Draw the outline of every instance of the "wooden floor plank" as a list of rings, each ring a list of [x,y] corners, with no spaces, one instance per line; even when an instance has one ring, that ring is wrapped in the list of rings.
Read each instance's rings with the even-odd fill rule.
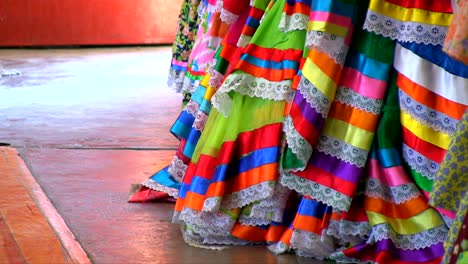
[[[66,250],[58,236],[63,235],[55,231],[49,222],[45,213],[53,211],[53,207],[48,200],[44,201],[45,195],[32,177],[24,164],[15,149],[6,147],[0,147],[0,214],[1,218],[0,227],[0,234],[2,239],[0,253],[6,257],[0,258],[0,263],[21,263],[21,261],[32,264],[37,263],[87,263],[81,262]],[[58,214],[52,217],[59,218]],[[45,202],[46,206],[40,205]],[[60,231],[64,227],[59,227]]]

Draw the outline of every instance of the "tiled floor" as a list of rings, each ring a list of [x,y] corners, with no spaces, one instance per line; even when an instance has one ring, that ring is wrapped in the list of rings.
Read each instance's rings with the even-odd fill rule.
[[[221,252],[191,247],[183,242],[177,225],[171,224],[172,204],[130,204],[126,202],[128,191],[132,183],[140,182],[168,163],[178,143],[167,131],[180,110],[180,96],[165,86],[171,50],[167,47],[134,48],[59,50],[0,50],[0,69],[20,71],[21,76],[0,78],[0,142],[9,142],[18,150],[35,178],[93,262],[100,263],[315,263],[289,255],[275,256],[263,247],[231,247]],[[14,263],[19,254],[12,243],[16,235],[8,236],[6,221],[4,217],[0,219],[0,264],[6,261],[1,258],[2,252],[8,252],[8,261]],[[12,198],[0,204],[1,208],[24,203]],[[25,223],[22,228],[31,231],[44,229]],[[44,254],[49,247],[39,243],[37,254]],[[16,196],[4,189],[10,198]],[[27,211],[23,206],[18,212]],[[40,218],[39,214],[31,215],[35,218]],[[61,247],[55,245],[57,253]]]

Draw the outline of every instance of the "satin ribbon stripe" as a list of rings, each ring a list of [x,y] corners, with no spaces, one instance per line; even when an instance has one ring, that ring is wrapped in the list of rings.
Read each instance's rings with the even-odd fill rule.
[[[431,207],[427,204],[427,200],[421,196],[412,199],[401,204],[396,204],[377,198],[371,197],[367,197],[365,203],[365,210],[381,214],[387,216],[385,217],[394,218],[407,219],[421,213]]]
[[[345,17],[348,17],[353,18],[353,23],[354,25],[355,13],[356,9],[355,4],[349,3],[343,2],[345,1],[327,0],[323,0],[317,1],[315,0],[311,2],[311,10],[316,11],[327,12],[331,13]]]
[[[266,242],[267,240],[267,243],[275,243],[280,241],[283,235],[286,231],[288,227],[283,225],[277,225],[271,224],[268,229],[265,239]]]
[[[326,154],[316,150],[310,159],[308,163],[314,166],[329,173],[334,175],[339,178],[353,183],[354,184],[358,183],[362,173],[363,169],[358,167],[354,165],[343,161],[335,157]]]
[[[330,188],[339,192],[349,197],[353,197],[354,194],[357,187],[355,183],[346,180],[335,176],[335,175],[324,170],[314,166],[309,163],[306,168],[302,171],[294,172],[292,174],[304,179],[308,180],[326,187]]]
[[[258,226],[249,226],[243,225],[239,223],[236,223],[232,229],[231,232],[232,235],[237,238],[253,242],[264,242],[266,239],[269,230]]]
[[[418,137],[410,130],[402,126],[402,134],[405,144],[419,153],[430,159],[439,163],[443,161],[446,151],[444,148],[439,147],[424,140]]]
[[[347,77],[345,78],[341,78],[339,85],[347,88],[351,89],[357,93],[358,93],[365,97],[369,97],[374,99],[381,100],[384,96],[387,85],[386,81],[383,81],[372,78],[365,75],[361,72],[353,68],[349,67],[344,67],[342,75]]]
[[[412,98],[418,102],[438,111],[446,115],[458,120],[462,117],[465,110],[468,107],[445,98],[415,83],[405,76],[399,72],[396,83],[398,87]]]
[[[414,8],[432,11],[433,12],[450,13],[454,13],[450,1],[438,0],[410,0],[412,1],[404,0],[384,0],[386,1],[393,4],[407,8]]]
[[[312,21],[308,23],[307,27],[307,31],[318,31],[325,32],[341,37],[346,37],[349,33],[350,29],[347,27],[341,26],[327,22],[316,21]]]
[[[314,108],[310,107],[304,99],[300,104],[292,104],[290,111],[290,116],[293,121],[294,127],[298,133],[312,145],[315,145],[318,139],[320,129],[322,128],[325,121],[322,115],[316,112]],[[296,101],[300,96],[297,95],[301,92],[297,92],[295,99]]]
[[[373,11],[384,15],[391,18],[401,21],[408,21],[429,24],[444,26],[449,26],[452,18],[452,14],[448,13],[432,12],[428,10],[412,8],[407,8],[382,0],[371,0],[369,5],[369,9]]]
[[[371,145],[374,135],[374,133],[354,126],[350,124],[340,120],[329,118],[325,124],[322,134],[331,136],[351,145],[358,148],[365,150],[370,150]]]
[[[440,46],[420,44],[412,42],[399,42],[399,45],[411,51],[418,56],[442,68],[451,74],[464,78],[468,78],[468,66],[462,62],[450,57],[442,50]]]
[[[395,187],[412,182],[413,181],[409,179],[405,170],[402,166],[398,166],[385,168],[381,167],[378,160],[374,159],[370,159],[367,170],[368,170],[367,175],[371,178],[377,179],[386,185],[391,187]]]
[[[378,81],[386,82],[388,78],[388,74],[391,68],[391,64],[379,61],[370,57],[365,54],[357,52],[358,51],[351,50],[348,54],[347,58],[346,65],[358,71],[364,75],[373,79],[380,80]],[[383,95],[382,97],[377,99],[383,99]]]
[[[328,75],[324,74],[320,68],[311,60],[307,59],[304,64],[302,69],[302,73],[304,77],[314,85],[323,94],[331,101],[333,101],[335,97],[335,93],[337,85],[334,79],[331,79]]]
[[[401,166],[403,164],[401,158],[400,153],[397,149],[393,148],[382,148],[378,149],[377,147],[373,147],[371,151],[371,158],[377,160],[382,168],[389,168],[397,166]]]
[[[326,227],[326,223],[324,223],[322,219],[319,219],[312,216],[302,215],[298,214],[295,219],[293,223],[293,228],[296,229],[302,230],[313,233],[313,234],[320,235],[322,234],[322,230]]]
[[[421,123],[420,123],[408,114],[402,111],[401,114],[401,124],[410,131],[417,137],[438,147],[443,149],[447,149],[451,140],[450,135],[437,131]],[[423,154],[425,152],[419,152]]]
[[[307,59],[310,59],[313,63],[315,65],[319,68],[322,74],[326,74],[326,76],[332,80],[336,84],[339,82],[341,74],[342,68],[341,64],[336,63],[336,61],[328,56],[328,54],[319,51],[315,49],[311,49],[307,55]],[[304,69],[301,70],[304,71]]]
[[[342,252],[348,257],[362,260],[373,261],[380,263],[404,264],[425,263],[432,263],[436,264],[440,263],[440,259],[444,252],[443,243],[441,242],[432,246],[420,249],[410,250],[404,250],[395,246],[392,240],[388,239],[383,239],[385,240],[378,241],[374,244],[365,244],[346,249]]]
[[[188,64],[187,62],[183,61],[179,61],[175,59],[172,59],[171,61],[171,65],[173,66],[177,66],[182,68],[186,68]]]
[[[182,111],[181,113],[170,129],[170,132],[178,138],[188,138],[190,132],[194,121],[195,119],[192,114],[189,113],[185,111]]]
[[[332,105],[328,116],[332,118],[346,122],[354,126],[359,128],[364,129],[370,132],[374,132],[378,123],[379,116],[372,113],[361,110],[340,102],[335,101]]]
[[[192,129],[189,134],[186,141],[186,144],[183,150],[183,154],[188,157],[192,157],[199,139],[201,135],[201,132],[192,128]]]
[[[287,0],[286,5],[284,10],[284,14],[288,16],[293,16],[291,15],[299,14],[308,15],[310,11],[310,6],[311,2],[310,0],[308,1],[295,1],[292,3],[288,1]]]
[[[431,208],[415,216],[406,219],[390,218],[384,215],[377,213],[369,211],[367,212],[369,219],[370,224],[373,226],[380,224],[388,223],[396,233],[403,235],[411,235],[419,233],[445,224],[438,212]]]
[[[432,190],[433,182],[433,181],[423,176],[423,175],[412,168],[411,167],[410,172],[413,179],[413,180],[419,188],[426,192],[430,192]]]
[[[280,145],[282,124],[280,123],[273,123],[275,124],[266,125],[260,128],[247,132],[240,133],[237,140],[238,144],[237,148],[238,150],[236,153],[241,156],[246,155],[256,150],[265,148],[278,146]],[[227,159],[222,161],[227,162]]]
[[[261,60],[265,60],[278,62],[289,61],[294,61],[299,63],[303,55],[303,51],[298,49],[290,49],[292,48],[284,49],[272,48],[262,47],[258,45],[254,44],[250,44],[245,47],[244,53]]]
[[[394,66],[396,70],[417,84],[424,87],[441,96],[463,105],[468,105],[468,89],[459,89],[458,87],[468,87],[468,78],[465,78],[454,75],[446,71],[442,68],[420,57],[409,50],[398,44],[397,43],[395,50]],[[456,87],[449,89],[446,87]]]
[[[322,22],[326,22],[350,29],[353,27],[353,22],[351,17],[339,15],[334,13],[319,11],[311,11],[309,15],[309,18],[312,23],[318,22],[318,21]]]
[[[179,197],[177,200],[175,208],[176,208],[176,211],[181,211],[184,207],[199,211],[201,211],[203,207],[205,199],[205,197],[206,196],[191,192],[187,192],[186,196],[184,197]]]
[[[248,74],[250,74],[256,77],[263,78],[269,81],[277,82],[285,80],[292,79],[297,75],[297,69],[285,68],[286,69],[277,70],[270,68],[264,68],[250,63],[246,61],[242,61],[236,68]]]
[[[256,167],[248,171],[239,174],[234,177],[230,177],[227,181],[226,190],[225,190],[227,194],[238,192],[242,190],[264,182],[272,182],[278,179],[278,163],[271,163]]]

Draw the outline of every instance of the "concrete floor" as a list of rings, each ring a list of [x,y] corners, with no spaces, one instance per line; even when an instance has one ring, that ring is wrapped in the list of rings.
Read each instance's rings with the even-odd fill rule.
[[[0,142],[10,142],[20,153],[34,176],[94,263],[318,263],[288,255],[275,256],[262,247],[234,247],[221,251],[214,251],[190,247],[183,242],[177,225],[171,224],[172,204],[130,204],[125,201],[131,184],[140,182],[168,163],[178,142],[167,132],[180,111],[180,96],[165,86],[171,53],[169,47],[147,47],[140,48],[29,50],[0,50],[0,72],[18,70],[22,75],[0,78]]]

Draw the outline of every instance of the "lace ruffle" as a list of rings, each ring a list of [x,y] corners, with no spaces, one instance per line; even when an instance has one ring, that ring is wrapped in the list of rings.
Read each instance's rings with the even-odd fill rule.
[[[176,199],[178,198],[178,196],[179,190],[162,185],[151,179],[147,179],[146,181],[142,183],[142,186],[144,186],[153,190],[166,193],[170,196]]]
[[[181,182],[182,182],[182,180],[188,167],[183,161],[176,156],[174,156],[172,161],[168,169],[168,172],[176,181]]]
[[[201,111],[200,111],[196,114],[195,119],[193,124],[193,128],[194,128],[198,131],[203,131],[204,128],[208,118],[208,115],[205,113]]]
[[[363,264],[373,264],[376,262],[370,261],[364,261],[346,256],[342,251],[334,253],[329,258],[339,263],[346,263]]]
[[[336,94],[335,100],[353,107],[376,115],[380,114],[383,102],[380,100],[375,99],[363,96],[351,89],[344,87],[345,86],[340,86]]]
[[[300,168],[294,168],[293,171],[303,170],[306,166],[311,155],[312,155],[313,149],[311,145],[297,132],[293,124],[292,118],[290,116],[286,116],[284,122],[283,131],[286,137],[286,140],[289,148],[303,164]]]
[[[230,236],[230,232],[235,224],[236,220],[232,218],[228,215],[221,212],[212,213],[206,212],[202,212],[198,211],[188,208],[183,208],[179,216],[178,220],[184,223],[191,229],[198,234],[204,238],[212,236],[219,237],[219,236],[228,237]]]
[[[368,151],[353,146],[333,137],[327,135],[323,135],[319,137],[319,141],[316,148],[321,152],[334,157],[361,168],[365,166],[367,159],[368,155]]]
[[[185,76],[183,80],[182,87],[180,87],[180,91],[182,92],[189,93],[194,93],[196,89],[199,85],[200,84],[200,80],[194,80],[187,76]]]
[[[209,86],[210,86],[216,89],[220,86],[221,86],[224,76],[224,75],[220,73],[214,69],[210,72],[211,74],[209,82]]]
[[[226,209],[241,208],[245,206],[261,200],[266,199],[273,196],[275,188],[276,181],[266,181],[268,182],[263,182],[249,187],[241,190],[237,192],[224,196],[221,201],[221,207]]]
[[[380,180],[373,178],[369,178],[367,181],[365,195],[371,197],[378,198],[397,204],[401,204],[412,199],[416,198],[421,195],[421,193],[418,188],[413,182],[397,186],[390,186],[382,184]]]
[[[353,222],[345,220],[337,221],[331,220],[328,227],[327,232],[326,230],[327,235],[333,236],[339,240],[341,244],[348,243],[355,245],[365,242],[370,234],[372,229],[369,222]]]
[[[289,251],[290,247],[286,244],[282,242],[277,242],[268,246],[268,249],[276,255],[285,253]]]
[[[322,260],[328,257],[335,252],[335,247],[334,243],[333,238],[324,234],[321,236],[305,231],[296,229],[293,233],[290,244],[295,251],[297,255],[304,257],[310,257]]]
[[[399,89],[399,95],[400,105],[402,109],[413,117],[413,118],[437,131],[443,132],[452,135],[455,133],[458,121],[442,113],[417,102],[409,96],[403,91]]]
[[[342,37],[322,31],[317,31],[313,30],[307,32],[306,39],[306,44],[308,48],[314,49],[327,54],[331,58],[338,64],[343,65],[345,61],[349,47],[345,43],[345,39]]]
[[[363,28],[368,31],[387,37],[391,39],[406,42],[414,42],[421,44],[443,45],[448,28],[444,26],[435,25],[412,22],[405,22],[394,19],[370,10],[368,10],[365,22]]]
[[[278,223],[282,223],[283,217],[284,209],[290,193],[289,189],[277,183],[275,189],[273,196],[269,198],[265,199],[253,204],[250,210],[250,214],[248,216],[242,215],[240,219],[240,222],[246,225],[265,225],[269,224],[273,221]]]
[[[415,150],[411,148],[405,144],[403,144],[403,159],[407,162],[410,167],[419,173],[423,176],[430,180],[434,180],[438,171],[440,167],[438,163],[429,159]]]
[[[241,35],[239,38],[238,43],[237,41],[237,46],[242,48],[247,46],[251,41],[251,38],[253,37],[246,35]]]
[[[377,242],[382,240],[389,239],[394,243],[396,247],[405,250],[417,250],[429,247],[444,241],[447,236],[448,230],[444,225],[427,230],[416,234],[404,235],[396,233],[390,225],[386,223],[374,226],[371,234],[368,241],[369,244],[373,244]]]
[[[306,30],[307,28],[308,23],[309,19],[309,16],[299,13],[295,13],[290,16],[283,12],[279,26],[280,30],[285,31],[283,32],[288,32],[296,30]]]
[[[171,68],[169,71],[169,75],[167,83],[168,86],[174,89],[177,93],[181,93],[184,81],[184,79],[186,71],[175,70]]]
[[[212,96],[212,105],[221,113],[226,116],[228,116],[231,105],[231,97],[227,94],[231,91],[234,91],[246,96],[281,101],[288,100],[286,101],[291,101],[294,93],[291,88],[292,80],[286,80],[277,82],[269,81],[263,78],[253,76],[249,74],[245,73],[234,72],[229,75],[216,93]]]
[[[185,107],[184,110],[185,111],[189,113],[195,118],[199,110],[199,105],[196,101],[192,100],[190,100]]]
[[[303,195],[307,195],[340,211],[346,211],[349,209],[352,199],[352,198],[345,195],[335,190],[306,179],[287,172],[283,172],[280,177],[280,183],[289,188]]]
[[[301,76],[300,82],[298,86],[298,90],[302,95],[310,106],[315,109],[315,111],[321,114],[323,118],[326,118],[332,103],[329,98],[325,95],[308,80],[305,76]]]
[[[222,8],[220,12],[220,19],[225,23],[229,25],[233,24],[238,18],[239,16],[223,8]]]

